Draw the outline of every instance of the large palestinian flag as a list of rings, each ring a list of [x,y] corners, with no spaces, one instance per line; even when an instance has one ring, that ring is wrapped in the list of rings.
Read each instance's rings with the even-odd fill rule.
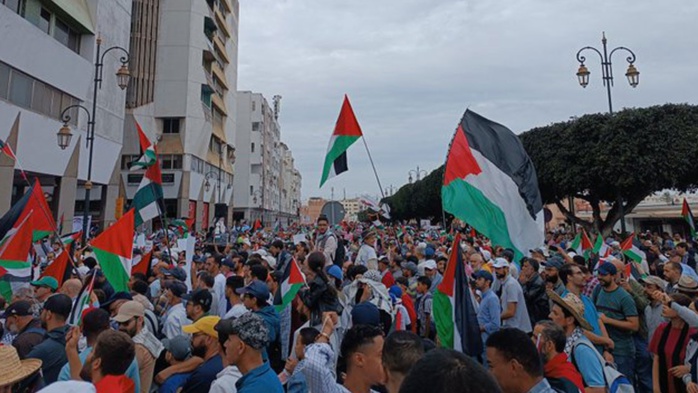
[[[8,300],[12,298],[12,282],[28,282],[31,280],[32,268],[32,264],[29,257],[32,246],[32,236],[31,219],[34,212],[30,212],[24,220],[19,223],[17,229],[11,231],[0,248],[0,271],[1,275],[0,282],[0,293],[4,298]]]
[[[32,235],[34,242],[48,236],[56,230],[56,225],[49,207],[43,193],[40,183],[36,180],[23,196],[10,209],[0,220],[0,241],[6,237],[11,229],[16,229],[21,222],[24,222],[27,217],[30,217],[29,225],[32,229]]]
[[[544,227],[543,208],[534,166],[517,136],[504,126],[489,120],[467,109],[458,127],[451,143],[445,167],[444,178],[441,194],[444,209],[491,239],[493,245],[498,245],[513,249],[518,260],[530,250],[542,245],[544,240]]]
[[[131,274],[132,264],[134,229],[134,209],[130,209],[123,217],[104,231],[90,242],[95,254],[97,260],[105,276],[116,292],[122,291],[127,292],[129,291],[127,284]]]
[[[329,179],[342,173],[348,170],[346,150],[362,136],[362,132],[347,96],[345,94],[343,104],[333,133],[329,143],[328,148],[324,162],[322,175],[320,183],[320,188]]]
[[[474,357],[480,357],[484,351],[477,315],[474,296],[472,295],[465,270],[465,266],[460,245],[460,234],[457,234],[453,242],[454,246],[445,270],[442,281],[435,291],[433,299],[433,316],[438,336],[442,346],[461,352]]]
[[[163,197],[162,182],[162,175],[157,156],[157,148],[148,138],[143,131],[140,125],[136,122],[140,145],[143,155],[140,159],[133,163],[130,170],[142,169],[146,169],[145,173],[134,196],[131,207],[135,209],[135,225],[138,226],[160,215],[163,210],[162,201]]]

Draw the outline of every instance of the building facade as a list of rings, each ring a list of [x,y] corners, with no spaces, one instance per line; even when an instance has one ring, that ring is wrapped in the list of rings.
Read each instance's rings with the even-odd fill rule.
[[[133,15],[130,33],[130,41],[132,49],[131,78],[126,101],[126,118],[123,128],[123,150],[120,165],[120,192],[128,206],[139,185],[143,172],[130,172],[127,165],[141,154],[136,124],[140,125],[151,141],[157,141],[158,154],[162,168],[164,201],[167,216],[194,218],[196,229],[208,228],[221,216],[229,224],[232,217],[233,187],[233,164],[235,160],[235,142],[239,5],[238,0],[133,0]]]
[[[132,0],[113,0],[107,1],[85,0],[62,1],[56,0],[0,0],[0,110],[0,139],[8,142],[17,155],[17,162],[3,155],[0,160],[0,215],[25,192],[27,184],[19,173],[22,167],[30,179],[37,178],[40,182],[54,218],[63,217],[65,232],[72,230],[73,215],[81,216],[84,205],[84,186],[88,171],[88,149],[86,145],[87,111],[75,109],[67,112],[73,139],[64,150],[58,147],[56,134],[63,125],[61,113],[64,108],[78,104],[92,109],[97,31],[103,46],[103,81],[96,101],[94,147],[95,156],[92,162],[90,215],[92,222],[102,227],[115,220],[116,201],[119,193],[119,178],[126,93],[118,86],[116,74],[123,54],[118,49],[105,54],[105,49],[116,46],[129,50]]]
[[[358,215],[361,209],[361,205],[358,198],[351,199],[346,199],[338,201],[342,204],[346,212],[345,219],[347,221],[358,221]]]
[[[262,94],[248,91],[239,91],[237,98],[237,119],[235,175],[233,184],[234,206],[234,221],[251,223],[259,219],[265,226],[288,225],[297,220],[300,197],[301,176],[294,166],[292,154],[287,145],[281,142],[281,133],[278,121],[278,111],[280,97],[276,96],[273,108]]]

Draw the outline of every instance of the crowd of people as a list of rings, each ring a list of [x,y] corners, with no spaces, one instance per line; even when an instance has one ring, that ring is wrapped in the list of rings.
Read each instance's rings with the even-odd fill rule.
[[[0,392],[254,392],[391,392],[504,392],[508,393],[607,392],[698,393],[698,286],[694,243],[680,235],[641,233],[634,241],[646,257],[640,262],[627,257],[616,234],[602,240],[609,250],[602,256],[572,248],[573,230],[548,231],[544,246],[527,251],[527,257],[493,243],[465,226],[454,224],[447,230],[351,223],[331,227],[322,215],[312,228],[297,226],[275,230],[234,227],[219,236],[212,231],[198,234],[193,256],[176,247],[177,233],[156,233],[151,250],[134,246],[134,262],[149,255],[148,270],[131,274],[127,291],[115,291],[88,245],[75,244],[75,264],[70,278],[62,280],[47,275],[24,285],[14,285],[12,299],[2,299],[2,344],[0,348]],[[444,278],[450,253],[460,251],[474,304],[483,352],[469,355],[443,347],[435,319],[435,294]],[[297,293],[289,290],[296,265],[304,278]],[[59,243],[44,265],[64,250]]]

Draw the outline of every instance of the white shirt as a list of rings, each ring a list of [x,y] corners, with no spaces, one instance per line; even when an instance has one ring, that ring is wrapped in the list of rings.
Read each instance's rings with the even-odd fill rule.
[[[163,334],[169,339],[182,334],[182,326],[187,325],[193,322],[187,318],[185,307],[183,303],[179,303],[168,309],[164,317],[164,322],[162,330]]]
[[[227,311],[227,301],[225,297],[225,293],[226,279],[222,272],[215,276],[213,288],[217,297],[218,301],[218,309],[215,314],[223,318]]]
[[[357,254],[355,265],[362,265],[366,266],[370,269],[377,269],[377,255],[375,249],[364,242],[361,246]],[[375,265],[375,267],[372,266]]]
[[[223,319],[237,318],[249,311],[245,307],[242,303],[238,303],[240,304],[233,305],[230,310],[229,309],[225,315],[224,315]]]

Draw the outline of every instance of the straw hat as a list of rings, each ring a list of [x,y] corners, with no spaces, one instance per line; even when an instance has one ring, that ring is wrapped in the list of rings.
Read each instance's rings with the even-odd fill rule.
[[[590,331],[594,329],[584,317],[584,303],[580,298],[572,293],[568,292],[564,297],[560,297],[557,293],[548,289],[547,293],[549,297],[554,303],[567,310],[575,318],[582,329]]]
[[[5,386],[14,384],[24,379],[38,370],[42,366],[42,361],[38,359],[30,359],[20,360],[16,349],[10,345],[0,345],[0,363],[3,367],[0,367],[0,386]]]

